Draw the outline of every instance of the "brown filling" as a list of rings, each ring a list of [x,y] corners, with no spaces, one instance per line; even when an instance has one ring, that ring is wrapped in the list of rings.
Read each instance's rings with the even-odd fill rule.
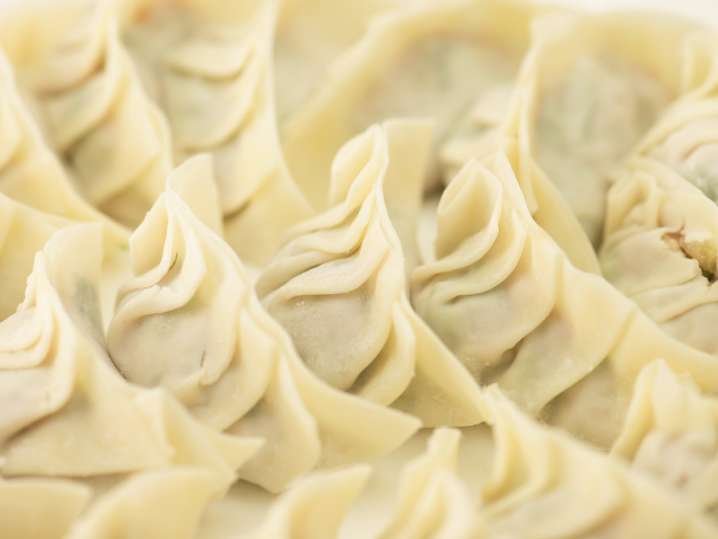
[[[687,241],[685,236],[684,227],[675,231],[663,234],[662,238],[672,249],[679,250],[688,258],[694,260],[698,263],[702,273],[709,283],[715,282],[716,278],[716,250],[713,244],[708,241]]]

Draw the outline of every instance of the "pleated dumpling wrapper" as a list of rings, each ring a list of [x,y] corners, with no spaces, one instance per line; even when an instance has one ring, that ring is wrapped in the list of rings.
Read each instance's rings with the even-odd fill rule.
[[[667,332],[688,344],[718,356],[718,336],[714,328],[718,320],[718,288],[715,282],[718,271],[718,184],[714,181],[718,158],[715,130],[718,125],[718,55],[715,51],[716,35],[698,34],[688,41],[683,94],[646,136],[608,194],[604,241],[599,254],[603,272],[608,280],[633,300]]]
[[[264,448],[240,471],[240,476],[273,491],[281,490],[292,479],[320,464],[368,458],[395,449],[419,427],[417,419],[335,390],[313,375],[299,359],[288,335],[263,309],[253,290],[250,278],[235,253],[216,231],[220,218],[216,191],[212,190],[212,160],[206,154],[189,159],[169,177],[168,186],[131,239],[130,251],[134,276],[123,285],[108,333],[108,348],[114,364],[129,381],[144,386],[162,386],[168,389],[202,422],[220,431],[261,436],[267,440]]]
[[[247,263],[259,266],[265,263],[277,249],[285,229],[312,214],[311,208],[289,174],[280,145],[276,124],[272,53],[273,40],[279,3],[275,1],[206,2],[201,0],[169,3],[159,0],[125,0],[124,4],[133,4],[123,21],[123,38],[142,71],[147,89],[168,118],[174,145],[174,159],[177,164],[200,152],[210,153],[214,159],[223,217],[225,238]]]
[[[42,211],[81,221],[104,221],[115,242],[125,243],[128,235],[124,228],[106,218],[89,204],[77,193],[72,181],[53,152],[46,143],[28,108],[19,95],[12,69],[4,53],[0,53],[0,139],[2,143],[2,152],[0,152],[0,191],[11,198]]]
[[[712,523],[679,495],[622,463],[572,439],[564,433],[539,424],[523,414],[494,387],[486,391],[487,404],[492,411],[491,423],[495,444],[491,475],[481,489],[482,504],[480,512],[487,529],[486,537],[586,538],[621,539],[631,537],[649,537],[657,539],[698,538],[714,537],[718,531]]]
[[[47,214],[27,206],[0,194],[0,321],[14,313],[24,297],[27,279],[32,270],[36,252],[40,250],[54,233],[73,222],[55,215]]]
[[[667,486],[679,492],[682,497],[696,504],[715,518],[718,495],[715,486],[718,475],[718,400],[715,396],[703,394],[689,376],[675,373],[661,360],[657,360],[644,368],[637,380],[623,427],[611,450],[613,455],[624,457],[636,468],[655,477]]]
[[[128,473],[172,465],[187,465],[203,467],[219,477],[227,487],[234,479],[235,470],[258,450],[259,440],[220,434],[194,420],[169,394],[162,390],[143,390],[127,384],[117,372],[101,346],[98,281],[102,256],[102,234],[100,225],[71,226],[57,232],[37,255],[24,300],[16,312],[0,322],[0,472],[4,475],[86,477]]]
[[[337,538],[347,512],[365,484],[370,471],[368,466],[362,465],[340,470],[317,472],[298,480],[272,505],[259,529],[250,534],[251,539],[333,539]]]
[[[256,538],[275,537],[320,538],[357,537],[379,539],[499,539],[510,537],[553,539],[621,539],[629,537],[649,537],[658,539],[707,538],[715,536],[717,527],[678,492],[623,462],[574,440],[562,432],[539,423],[524,414],[496,388],[492,387],[484,393],[490,427],[478,433],[441,428],[432,433],[423,452],[404,463],[398,480],[391,484],[393,503],[360,519],[354,514],[362,500],[353,500],[366,479],[366,471],[352,469],[306,478],[292,487],[269,512]],[[316,519],[313,509],[323,501],[332,509],[327,520]],[[385,513],[386,521],[379,531],[366,531],[376,526],[365,521],[382,517]],[[489,442],[488,451],[478,450],[477,436]],[[324,496],[334,494],[331,505]]]
[[[0,320],[10,314],[21,301],[25,286],[25,280],[32,267],[34,255],[56,229],[81,221],[97,221],[103,224],[103,280],[108,285],[102,290],[110,295],[114,294],[112,281],[125,270],[125,256],[129,232],[122,226],[114,222],[95,209],[77,193],[70,178],[58,159],[47,145],[40,130],[33,120],[28,108],[21,98],[16,87],[12,70],[3,53],[0,53],[0,147],[0,193],[7,196],[0,195],[0,254]]]
[[[417,267],[412,276],[412,296],[415,308],[482,385],[496,382],[529,413],[538,414],[603,447],[608,447],[618,433],[635,378],[643,366],[661,356],[678,372],[690,372],[704,390],[715,391],[718,386],[718,362],[714,357],[680,343],[664,333],[629,300],[600,277],[575,268],[550,236],[534,222],[507,157],[498,155],[491,170],[476,162],[470,162],[445,190],[438,208],[435,261]],[[599,410],[603,421],[593,420]]]
[[[259,278],[256,288],[268,311],[281,323],[291,337],[304,363],[323,380],[336,388],[380,404],[391,405],[421,418],[425,426],[475,424],[482,421],[479,389],[468,373],[412,309],[407,296],[406,260],[385,199],[385,190],[406,181],[405,190],[412,192],[411,181],[420,185],[416,178],[405,177],[395,172],[405,170],[404,163],[417,159],[410,145],[396,145],[392,141],[415,136],[411,133],[423,123],[409,120],[397,120],[373,127],[350,141],[339,152],[332,166],[331,209],[291,229],[288,240]]]
[[[435,121],[432,150],[424,176],[425,189],[430,191],[451,179],[442,175],[453,174],[469,159],[487,157],[520,138],[514,128],[520,104],[514,96],[521,56],[529,46],[532,18],[554,9],[523,2],[451,0],[446,2],[421,2],[401,10],[389,12],[375,19],[366,35],[339,60],[321,91],[286,124],[284,131],[284,145],[289,165],[295,179],[315,207],[324,208],[329,202],[328,172],[333,155],[348,140],[371,124],[396,116],[427,116]],[[542,176],[522,184],[540,224],[548,230],[582,269],[598,272],[598,264],[590,244],[583,235],[576,218],[547,179]],[[519,160],[518,143],[513,143],[517,149],[510,154]]]
[[[28,277],[31,273],[35,262],[35,255],[58,230],[77,224],[79,222],[40,211],[0,194],[0,321],[14,313],[24,297]],[[127,271],[127,240],[126,233],[105,219],[96,225],[101,231],[101,268],[98,285],[99,305],[98,323],[92,333],[98,340],[102,340],[102,330],[109,313],[119,281]]]
[[[460,431],[447,428],[439,428],[434,431],[423,454],[407,463],[403,468],[398,487],[397,499],[388,523],[379,536],[380,539],[481,539],[485,537],[480,521],[476,503],[457,473],[459,444],[461,437]]]
[[[718,186],[715,179],[718,156],[714,133],[718,117],[718,55],[715,49],[718,36],[714,31],[703,30],[691,33],[683,48],[683,72],[680,96],[645,136],[634,152],[635,157],[653,157],[670,167],[699,189],[715,203],[718,198]]]
[[[464,117],[483,100],[492,101],[491,95],[500,94],[513,82],[523,52],[528,45],[531,18],[549,8],[520,1],[498,1],[450,0],[439,2],[421,0],[378,16],[372,21],[366,34],[337,60],[320,89],[283,127],[283,138],[288,164],[298,184],[316,209],[324,209],[330,204],[328,172],[335,154],[343,144],[373,124],[395,117],[427,116],[435,120],[433,160],[424,179],[428,187],[441,185],[437,150],[457,131],[462,131]]]
[[[511,129],[519,142],[517,169],[521,171],[522,190],[528,194],[529,208],[535,204],[529,187],[541,176],[555,184],[577,217],[590,241],[596,246],[600,242],[605,208],[605,196],[609,186],[611,174],[630,153],[661,112],[680,91],[683,43],[687,34],[693,27],[680,19],[656,16],[647,22],[645,15],[637,13],[613,13],[587,16],[563,15],[548,16],[535,22],[531,47],[523,63],[517,84],[516,102],[511,105]],[[549,229],[562,246],[560,226]]]
[[[132,61],[120,40],[112,2],[76,0],[45,2],[34,0],[18,5],[3,18],[0,40],[16,70],[19,86],[28,99],[49,142],[69,172],[79,192],[97,208],[125,224],[136,225],[161,191],[165,177],[170,168],[169,135],[165,120],[146,95]]]
[[[277,501],[273,503],[258,531],[248,535],[254,539],[336,539],[344,536],[380,539],[483,539],[484,535],[479,534],[477,507],[456,472],[460,431],[440,427],[433,433],[425,452],[403,465],[397,486],[391,485],[393,502],[387,506],[387,522],[378,524],[379,530],[370,530],[378,526],[365,520],[353,524],[347,516],[359,506],[358,497],[372,494],[363,492],[370,471],[368,467],[355,467],[337,471],[316,473],[297,482]],[[376,514],[368,518],[378,518]]]
[[[697,188],[665,164],[651,157],[636,159],[609,193],[605,240],[600,251],[600,260],[605,277],[635,303],[668,333],[692,346],[714,355],[718,355],[718,337],[714,328],[718,320],[718,288],[715,283],[718,248],[718,206]]]
[[[335,61],[351,46],[361,39],[377,16],[403,7],[404,0],[367,0],[360,2],[352,0],[336,0],[327,3],[323,0],[283,0],[275,32],[274,53],[275,88],[277,100],[277,113],[280,126],[290,121],[295,114],[300,114],[303,107],[316,93],[322,90],[323,84],[331,72]]]

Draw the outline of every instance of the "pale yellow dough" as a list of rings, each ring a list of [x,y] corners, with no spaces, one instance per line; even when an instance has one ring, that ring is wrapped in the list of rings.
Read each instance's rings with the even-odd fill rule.
[[[649,13],[587,13],[524,0],[28,0],[0,10],[0,539],[712,539],[718,533],[718,33],[683,20]]]

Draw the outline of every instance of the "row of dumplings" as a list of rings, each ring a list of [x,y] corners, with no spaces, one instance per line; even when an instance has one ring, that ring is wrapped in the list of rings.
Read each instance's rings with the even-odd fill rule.
[[[391,451],[419,428],[418,416],[425,425],[472,425],[486,420],[498,431],[504,428],[495,407],[509,410],[522,437],[534,430],[593,457],[578,469],[602,475],[612,465],[647,482],[645,497],[683,495],[689,500],[668,537],[679,537],[685,526],[710,526],[700,512],[711,514],[716,498],[712,480],[718,456],[716,403],[685,372],[693,372],[710,389],[711,359],[669,338],[604,280],[573,268],[562,252],[532,220],[510,168],[503,179],[476,162],[461,172],[443,195],[439,213],[460,230],[480,231],[459,244],[486,252],[498,244],[519,245],[513,261],[536,249],[561,269],[546,274],[565,288],[582,287],[599,298],[588,307],[603,308],[608,338],[576,314],[586,313],[563,299],[551,307],[551,317],[521,341],[527,344],[577,332],[576,353],[565,338],[553,339],[557,352],[570,359],[606,340],[617,344],[597,360],[598,366],[573,385],[559,377],[560,368],[537,369],[541,384],[520,375],[487,377],[484,371],[463,367],[415,313],[402,290],[391,301],[389,335],[354,383],[344,388],[322,361],[299,360],[290,334],[301,348],[303,332],[277,314],[288,333],[269,317],[248,284],[240,260],[212,229],[207,192],[208,159],[195,158],[176,170],[129,246],[136,275],[123,285],[106,333],[103,327],[102,267],[117,256],[101,224],[67,224],[8,199],[3,199],[8,223],[3,249],[3,268],[32,257],[32,240],[45,245],[35,257],[22,304],[2,323],[3,487],[15,504],[28,503],[33,509],[6,513],[7,527],[22,538],[28,512],[45,503],[55,530],[65,529],[87,501],[87,490],[114,487],[75,528],[118,534],[131,525],[163,534],[162,519],[176,511],[173,503],[194,505],[177,524],[190,537],[203,503],[223,493],[238,476],[276,492],[311,468],[363,460]],[[358,223],[393,232],[372,161],[383,154],[386,166],[389,135],[407,125],[396,122],[372,129],[349,144],[335,162],[360,160],[350,185],[361,202],[359,209],[349,204],[350,196],[320,218],[345,222],[344,231],[303,226],[298,237],[307,246],[327,234],[350,238]],[[482,384],[494,382],[531,412],[536,392],[552,380],[569,387],[540,412],[546,418],[634,463],[636,472],[522,416],[498,389],[480,390],[471,377],[472,372]],[[544,451],[528,443],[525,453],[501,450],[509,476],[532,464]],[[385,262],[369,280],[384,281],[401,249],[397,233],[393,234],[395,253],[382,253]],[[353,470],[329,476],[354,493],[366,471]],[[440,300],[461,284],[438,281],[427,305],[453,305]],[[478,225],[469,218],[451,219],[444,207],[482,208]],[[126,496],[155,504],[155,494],[167,511],[148,514],[122,499]],[[331,496],[332,488],[295,486],[285,497],[300,505],[304,489]],[[464,255],[439,233],[436,246],[462,261]],[[320,306],[297,320],[337,317]],[[491,233],[491,224],[513,231],[507,243]],[[530,513],[505,526],[535,525],[535,514]],[[431,267],[423,264],[412,275],[422,284]],[[475,289],[463,295],[481,306],[482,294]],[[307,255],[290,242],[286,248],[302,261]],[[269,517],[267,527],[278,526],[289,516]],[[27,488],[38,492],[22,498],[12,493]],[[72,484],[49,477],[87,478]],[[394,280],[404,280],[404,267],[394,272]],[[183,488],[190,488],[200,499],[188,499]],[[477,502],[461,502],[473,515]],[[515,511],[530,511],[530,504],[522,501]],[[346,219],[345,206],[353,208],[355,219]],[[218,300],[238,302],[233,311]],[[232,286],[223,295],[203,294]],[[347,250],[358,255],[366,242]],[[474,516],[464,524],[474,534]],[[543,460],[535,473],[546,473]],[[644,515],[635,526],[648,526]],[[221,354],[225,339],[232,346]],[[390,404],[407,414],[383,407]],[[357,359],[344,359],[353,368]]]
[[[477,496],[454,466],[459,433],[437,429],[424,456],[407,466],[384,537],[526,537],[609,537],[711,537],[716,493],[718,360],[713,324],[717,210],[712,176],[717,73],[713,36],[681,21],[626,14],[586,16],[524,3],[459,1],[422,2],[184,2],[67,0],[24,4],[0,20],[0,138],[0,501],[16,510],[1,512],[0,527],[10,537],[168,537],[192,537],[207,501],[221,497],[237,478],[283,494],[257,533],[270,537],[333,537],[368,473],[362,466],[301,479],[310,470],[371,460],[397,449],[421,427],[465,427],[488,422],[496,442],[491,481]],[[560,428],[582,441],[540,425],[530,416]]]
[[[463,441],[459,429],[435,428],[421,454],[404,462],[389,494],[378,495],[369,478],[378,472],[364,464],[312,473],[294,483],[265,510],[260,523],[238,537],[257,539],[305,538],[328,539],[339,537],[470,539],[514,537],[598,537],[714,538],[716,524],[693,502],[715,500],[715,492],[706,497],[715,475],[686,482],[680,491],[665,488],[643,472],[657,462],[652,447],[632,455],[636,440],[623,439],[612,450],[615,455],[633,458],[633,467],[573,440],[564,433],[542,426],[519,411],[495,386],[486,392],[486,408],[490,423],[490,450],[485,454]],[[219,467],[209,470],[185,465],[150,471],[122,480],[69,481],[62,479],[22,479],[0,482],[0,499],[5,510],[0,518],[7,537],[62,537],[90,539],[101,537],[192,537],[208,503],[226,490]],[[715,403],[695,398],[693,387],[677,379],[664,363],[655,362],[640,381],[647,400],[667,394],[690,401],[692,413],[715,413]],[[479,468],[482,481],[470,484],[466,476],[474,476]],[[660,417],[660,402],[646,407]],[[377,503],[385,503],[384,509],[377,512]],[[678,418],[662,417],[668,423]]]

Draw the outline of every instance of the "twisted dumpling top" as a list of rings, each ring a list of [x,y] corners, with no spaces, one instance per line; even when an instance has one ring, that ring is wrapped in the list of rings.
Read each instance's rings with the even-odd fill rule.
[[[144,386],[162,386],[172,391],[199,420],[218,430],[260,436],[267,440],[266,445],[239,474],[272,490],[282,489],[291,479],[321,463],[372,457],[395,448],[415,431],[419,422],[405,415],[332,389],[314,376],[299,359],[290,338],[264,310],[254,293],[250,278],[234,252],[216,232],[220,216],[216,191],[207,188],[212,168],[209,156],[197,156],[178,168],[168,180],[168,185],[130,241],[133,275],[122,287],[106,339],[113,363],[128,380]],[[350,430],[344,424],[349,417],[354,422]]]
[[[333,206],[315,218],[300,224],[291,231],[289,240],[258,279],[257,290],[270,313],[280,322],[291,336],[302,359],[312,371],[333,386],[383,404],[392,404],[421,418],[425,425],[462,425],[478,423],[481,419],[478,390],[463,367],[415,313],[407,298],[406,268],[401,243],[387,208],[384,189],[392,167],[398,167],[413,156],[391,151],[389,140],[412,128],[412,123],[397,122],[373,127],[344,146],[334,161],[330,197]]]

